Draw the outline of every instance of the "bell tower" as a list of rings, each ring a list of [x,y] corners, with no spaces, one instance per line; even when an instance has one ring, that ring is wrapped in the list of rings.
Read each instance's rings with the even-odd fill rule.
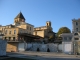
[[[14,23],[16,24],[17,23],[25,22],[25,19],[22,13],[20,12],[14,19]]]
[[[47,21],[46,24],[47,27],[51,27],[51,22],[49,21]]]

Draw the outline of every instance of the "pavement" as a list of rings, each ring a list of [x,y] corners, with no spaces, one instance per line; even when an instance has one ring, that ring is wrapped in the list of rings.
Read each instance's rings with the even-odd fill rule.
[[[59,53],[49,52],[36,52],[30,51],[27,51],[23,52],[11,52],[6,54],[10,57],[13,57],[24,58],[28,58],[40,60],[54,60],[52,59],[56,60],[54,59],[59,60],[57,59],[61,60],[59,59],[63,60],[67,60],[65,59],[70,60],[68,59],[73,60],[80,60],[80,55],[68,55],[63,53]]]

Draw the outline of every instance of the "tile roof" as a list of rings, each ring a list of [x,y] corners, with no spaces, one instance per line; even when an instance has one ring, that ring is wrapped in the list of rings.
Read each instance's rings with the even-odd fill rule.
[[[14,18],[17,19],[15,18],[20,18],[25,20],[25,19],[22,13],[21,12]]]

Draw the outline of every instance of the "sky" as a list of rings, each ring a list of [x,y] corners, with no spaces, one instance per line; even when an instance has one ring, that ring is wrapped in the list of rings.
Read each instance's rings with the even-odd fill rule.
[[[46,25],[46,21],[51,21],[53,30],[54,32],[58,32],[59,28],[64,27],[68,27],[72,32],[72,19],[76,18],[74,19],[76,19],[80,18],[80,0],[0,0],[0,25],[6,26],[4,25],[12,24],[14,23],[14,19],[18,14],[20,11],[21,11],[25,18],[27,23],[29,23],[33,25],[35,26],[33,27],[37,27],[44,26]]]

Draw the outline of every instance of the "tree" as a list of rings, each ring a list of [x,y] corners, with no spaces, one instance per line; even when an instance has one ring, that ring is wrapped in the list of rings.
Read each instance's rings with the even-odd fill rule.
[[[48,42],[54,42],[55,38],[56,37],[52,35],[50,36],[49,37]]]
[[[71,33],[70,29],[66,27],[61,27],[58,32],[58,34],[57,32],[58,36],[63,33]]]

